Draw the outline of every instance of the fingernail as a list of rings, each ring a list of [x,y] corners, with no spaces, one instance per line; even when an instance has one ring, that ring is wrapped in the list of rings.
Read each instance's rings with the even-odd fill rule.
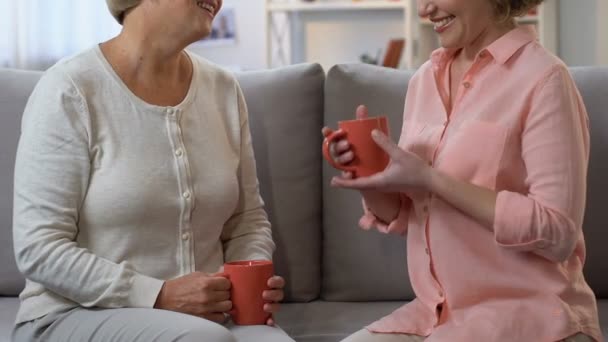
[[[378,138],[376,137],[380,137],[379,131],[376,129],[375,128],[372,132],[372,136]]]

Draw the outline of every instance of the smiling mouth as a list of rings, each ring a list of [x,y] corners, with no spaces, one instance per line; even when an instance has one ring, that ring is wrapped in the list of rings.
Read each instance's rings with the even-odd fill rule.
[[[204,1],[197,1],[197,6],[202,9],[208,11],[213,17],[215,14],[215,6],[212,5]]]
[[[437,31],[441,30],[447,27],[455,18],[455,16],[450,16],[437,20],[432,20],[432,21],[434,24],[434,29]]]

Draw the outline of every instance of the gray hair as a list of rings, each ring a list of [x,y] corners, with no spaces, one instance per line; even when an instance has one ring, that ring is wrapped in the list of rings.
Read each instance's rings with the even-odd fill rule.
[[[116,20],[122,25],[123,23],[125,12],[130,9],[140,4],[141,0],[106,0],[107,5],[111,13]]]

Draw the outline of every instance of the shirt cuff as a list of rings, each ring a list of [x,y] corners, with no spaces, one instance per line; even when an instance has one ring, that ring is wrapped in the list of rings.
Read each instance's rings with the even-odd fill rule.
[[[521,194],[507,191],[500,191],[497,196],[495,211],[495,218],[493,227],[496,241],[500,246],[511,249],[521,251],[531,251],[548,247],[549,241],[540,238],[531,227],[534,219],[534,201],[531,199]]]
[[[127,297],[128,302],[127,307],[138,308],[152,308],[156,302],[157,298],[165,281],[139,274],[134,274],[131,280],[131,285]]]
[[[382,221],[370,211],[364,199],[362,199],[364,214],[359,221],[359,226],[365,230],[369,230],[375,227],[381,233],[389,234],[406,235],[407,231],[409,216],[409,211],[411,207],[411,201],[406,195],[400,194],[400,208],[397,216],[393,221],[386,223]]]

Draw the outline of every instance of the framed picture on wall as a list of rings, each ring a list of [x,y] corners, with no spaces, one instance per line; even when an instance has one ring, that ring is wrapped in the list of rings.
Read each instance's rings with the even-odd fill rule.
[[[236,16],[234,7],[224,6],[216,16],[213,21],[211,34],[206,38],[195,43],[196,45],[204,47],[205,46],[213,46],[232,45],[236,44]]]

